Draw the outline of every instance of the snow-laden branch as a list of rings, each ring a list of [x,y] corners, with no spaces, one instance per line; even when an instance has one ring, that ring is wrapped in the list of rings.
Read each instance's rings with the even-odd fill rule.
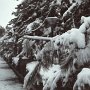
[[[41,40],[49,41],[53,39],[51,37],[47,37],[35,36],[30,36],[26,35],[22,38],[28,39]]]
[[[40,24],[40,20],[38,19],[33,22],[27,25],[25,32],[26,33],[31,33],[33,31],[32,28],[35,23],[39,25]]]
[[[52,83],[54,79],[57,75],[59,70],[60,70],[60,66],[58,65],[52,65],[52,66],[48,68],[50,69],[45,70],[42,66],[40,70],[40,74],[42,77],[43,87],[44,85],[43,90],[47,90],[51,88]]]
[[[26,67],[26,69],[28,72],[25,77],[24,80],[23,88],[26,88],[27,86],[29,81],[28,81],[32,75],[33,72],[36,67],[39,63],[40,62],[36,61],[34,62],[28,63]]]
[[[85,32],[89,33],[90,29],[89,31],[90,25],[90,17],[86,17],[82,16],[81,18],[81,22],[83,22],[81,26],[80,25],[79,29],[75,28],[73,28],[70,30],[64,33],[60,36],[57,36],[55,39],[55,43],[53,44],[57,45],[59,43],[62,45],[67,46],[71,45],[69,44],[72,43],[77,44],[75,45],[79,48],[85,48],[85,41],[86,43],[85,38]]]
[[[55,78],[52,83],[50,90],[55,90],[56,86],[57,88],[57,83],[59,80],[61,75],[61,71],[60,69],[58,73],[57,71],[57,74]]]
[[[69,14],[73,12],[71,11],[74,11],[75,6],[77,9],[78,5],[82,5],[80,4],[85,1],[81,0],[75,0],[75,3],[73,3],[71,2],[73,2],[73,0],[69,0],[71,4],[72,3],[72,5],[69,7],[67,11],[63,14],[63,18],[67,16]]]
[[[74,28],[72,29],[71,30],[66,32],[60,36],[56,39],[54,45],[57,45],[59,43],[61,44],[59,45],[70,46],[70,43],[72,43],[76,44],[76,47],[80,48],[84,48],[85,46],[85,35],[79,31],[79,29]]]
[[[43,90],[47,90],[49,88],[50,89],[53,81],[56,76],[57,76],[60,69],[60,66],[58,65],[53,65],[51,66],[47,69],[43,68],[43,66],[41,66],[40,71],[38,73],[41,75],[42,79],[43,86]],[[24,82],[23,87],[26,88],[28,84],[30,81],[29,82],[30,78],[31,76],[32,78],[32,74],[35,69],[39,63],[38,61],[33,61],[35,62],[32,62],[28,64],[27,64],[26,68],[29,72],[27,74],[24,79]],[[34,82],[34,81],[33,80],[33,82]]]
[[[77,5],[77,3],[73,3],[63,15],[63,18],[67,16],[68,14],[69,12],[69,15],[72,11]]]

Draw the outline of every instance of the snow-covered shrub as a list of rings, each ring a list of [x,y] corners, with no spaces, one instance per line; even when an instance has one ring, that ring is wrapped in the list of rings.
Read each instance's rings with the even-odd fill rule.
[[[90,90],[90,69],[88,68],[83,68],[81,72],[77,75],[77,79],[73,87],[73,90]]]

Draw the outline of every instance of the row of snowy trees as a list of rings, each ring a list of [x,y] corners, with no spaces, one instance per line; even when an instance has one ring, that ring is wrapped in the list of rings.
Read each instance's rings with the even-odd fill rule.
[[[89,14],[90,6],[90,1],[88,0],[24,0],[16,7],[17,11],[12,13],[16,16],[15,18],[10,21],[6,28],[13,27],[1,38],[0,39],[0,45],[1,43],[0,50],[0,54],[7,59],[8,62],[21,73],[24,77],[24,82],[23,87],[28,89],[29,90],[33,89],[34,90],[85,90],[89,90],[90,88],[90,83],[89,85],[90,79],[89,80],[90,72],[89,66],[90,50],[90,43],[89,39],[90,27],[90,12]]]

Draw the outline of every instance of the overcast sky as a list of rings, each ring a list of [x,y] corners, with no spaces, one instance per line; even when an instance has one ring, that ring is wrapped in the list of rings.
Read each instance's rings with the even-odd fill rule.
[[[15,11],[15,7],[23,0],[16,1],[18,0],[0,0],[0,25],[4,27],[5,27],[12,18],[14,18],[14,16],[10,14],[14,11]]]

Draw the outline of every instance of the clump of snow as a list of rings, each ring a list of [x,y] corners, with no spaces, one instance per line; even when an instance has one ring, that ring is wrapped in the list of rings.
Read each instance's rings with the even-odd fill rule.
[[[43,32],[45,36],[46,35],[49,35],[51,32],[51,27],[47,27],[49,28],[45,28]]]
[[[54,47],[56,47],[57,49],[58,45],[58,44],[68,46],[70,41],[70,34],[66,32],[67,33],[63,33],[63,34],[59,36],[57,35],[56,39],[55,37]]]
[[[33,61],[35,62],[28,63],[26,67],[26,70],[29,71],[26,75],[24,79],[23,89],[24,88],[26,88],[28,81],[33,71],[38,64],[40,62],[36,61]]]
[[[47,69],[45,69],[42,65],[39,72],[42,78],[43,86],[43,90],[47,90],[49,88],[50,89],[53,81],[59,72],[60,70],[60,66],[58,65],[53,65],[51,66]],[[27,74],[24,79],[24,82],[23,87],[26,88],[28,81],[32,73],[36,67],[39,63],[38,61],[33,61],[35,62],[28,63],[26,67],[26,68],[29,72]]]
[[[35,55],[37,60],[40,60],[42,58],[44,50],[44,48]]]
[[[58,65],[53,65],[48,68],[50,69],[44,69],[42,66],[40,70],[40,74],[42,77],[43,87],[44,85],[43,90],[47,90],[49,87],[49,90],[51,86],[54,79],[60,70],[60,66]]]
[[[54,1],[51,2],[51,6],[56,5],[61,5],[61,1],[63,0],[56,0],[56,2]]]
[[[74,0],[74,1],[80,5],[83,1],[84,0]],[[69,3],[73,3],[73,0],[68,0],[71,2]]]
[[[6,41],[10,43],[12,42],[15,42],[15,38],[13,37],[12,37]]]
[[[33,22],[28,25],[27,26],[25,32],[27,33],[31,33],[32,32],[32,28],[34,23],[38,23],[39,25],[40,21],[41,20],[35,19],[37,20]]]
[[[86,31],[90,26],[90,16],[88,17],[82,16],[81,19],[81,23],[84,23],[80,26],[79,30],[83,33],[87,32]]]
[[[71,42],[77,44],[75,45],[79,48],[84,48],[85,46],[85,35],[79,31],[79,29],[74,28],[64,33],[59,37],[57,37],[57,39],[55,41],[55,45],[59,43],[61,44],[59,45],[62,45],[69,46]]]
[[[65,45],[65,46],[69,45],[69,35],[70,37],[69,33],[65,33],[61,35],[60,39],[60,43],[61,45]]]
[[[63,0],[57,0],[57,4],[60,5],[61,5],[61,1]]]
[[[12,60],[13,58],[12,63],[13,64],[15,64],[17,66],[18,65],[19,57],[13,57]]]
[[[81,18],[81,22],[85,23],[86,21],[89,25],[90,23],[90,16],[87,17],[83,16]]]
[[[71,42],[75,43],[78,47],[79,48],[84,48],[85,46],[85,35],[78,30],[80,29],[71,29],[72,33],[71,31],[70,35],[69,39],[70,37],[70,42]]]
[[[34,22],[30,23],[27,27],[25,32],[28,32],[26,33],[31,32],[33,23]]]
[[[86,84],[90,86],[90,69],[88,68],[83,68],[81,72],[78,74],[77,79],[74,85],[73,90],[77,90],[75,89],[78,88],[78,90],[81,90],[82,86],[84,89]],[[86,90],[86,89],[85,88],[85,90]]]

